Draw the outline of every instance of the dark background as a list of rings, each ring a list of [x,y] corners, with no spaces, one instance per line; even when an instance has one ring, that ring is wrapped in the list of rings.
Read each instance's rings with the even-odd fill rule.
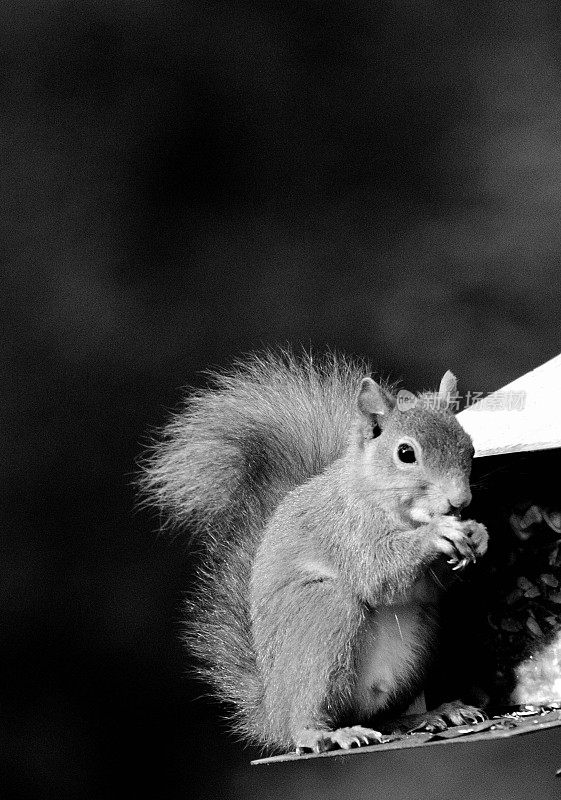
[[[0,10],[1,218],[4,318],[1,474],[3,478],[0,738],[2,795],[24,798],[251,797],[254,781],[249,752],[228,737],[214,708],[185,676],[187,662],[178,640],[181,598],[189,582],[190,559],[184,539],[159,536],[157,515],[135,509],[133,477],[150,428],[162,424],[181,398],[181,387],[202,382],[201,371],[257,347],[290,342],[369,356],[377,367],[413,390],[435,386],[447,367],[458,373],[463,389],[495,389],[560,351],[561,169],[561,25],[557,2],[214,2],[4,2]]]

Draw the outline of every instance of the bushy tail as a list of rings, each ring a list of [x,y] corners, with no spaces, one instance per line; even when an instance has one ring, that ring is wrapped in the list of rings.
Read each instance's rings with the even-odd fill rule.
[[[248,589],[253,557],[266,521],[286,492],[317,474],[341,455],[345,448],[360,380],[370,371],[367,365],[331,355],[319,360],[308,354],[298,358],[285,351],[260,355],[236,364],[230,372],[212,375],[213,388],[190,396],[183,410],[165,428],[160,442],[155,445],[144,469],[143,489],[174,525],[196,532],[205,544],[206,554],[195,601],[189,603],[187,641],[201,664],[200,672],[213,686],[219,696],[233,706],[239,731],[250,738],[259,739],[262,688],[252,645],[248,600]]]

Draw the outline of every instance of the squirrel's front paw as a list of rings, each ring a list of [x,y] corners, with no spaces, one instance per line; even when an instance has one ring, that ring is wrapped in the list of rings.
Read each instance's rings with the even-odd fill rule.
[[[468,520],[463,523],[465,527],[464,529],[472,544],[476,557],[484,555],[487,550],[489,537],[486,527],[482,524],[473,520]]]
[[[448,557],[448,563],[452,565],[453,570],[463,569],[466,565],[485,553],[487,548],[488,536],[485,526],[472,520],[462,521],[450,516],[444,516],[436,519],[429,526],[431,530],[431,545],[437,553],[442,553]]]

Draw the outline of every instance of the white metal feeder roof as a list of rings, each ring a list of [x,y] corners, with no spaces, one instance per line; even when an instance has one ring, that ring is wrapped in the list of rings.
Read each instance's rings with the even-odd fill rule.
[[[457,414],[457,419],[472,438],[476,457],[556,448],[561,446],[561,354],[489,395],[476,402]]]

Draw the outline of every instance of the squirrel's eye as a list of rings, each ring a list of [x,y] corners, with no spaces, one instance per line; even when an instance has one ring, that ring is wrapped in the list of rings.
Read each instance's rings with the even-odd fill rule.
[[[397,453],[399,460],[404,463],[408,464],[412,464],[416,462],[416,457],[414,449],[410,444],[403,443],[398,446]]]

